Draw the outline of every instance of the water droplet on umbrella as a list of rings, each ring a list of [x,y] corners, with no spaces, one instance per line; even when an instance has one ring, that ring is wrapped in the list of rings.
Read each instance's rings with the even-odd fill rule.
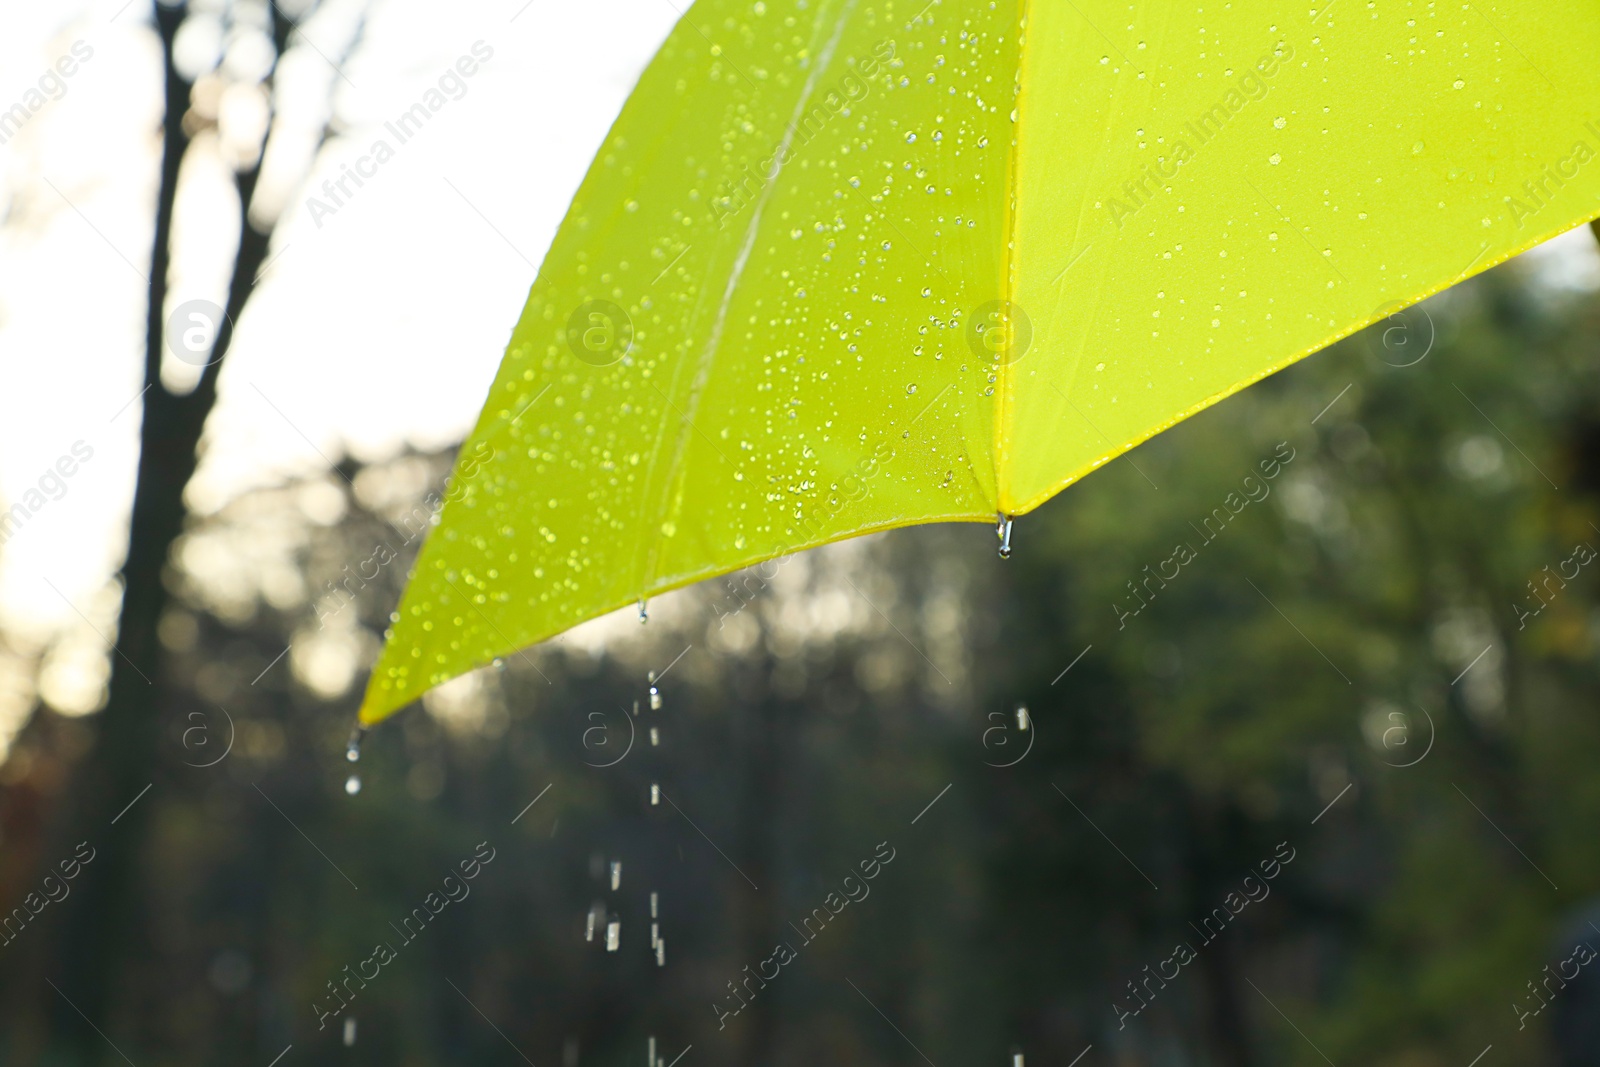
[[[347,779],[345,785],[345,790],[348,795],[354,796],[360,792],[362,785],[359,775],[352,774]]]
[[[343,1046],[350,1047],[355,1044],[357,1033],[357,1020],[352,1016],[344,1020],[342,1036]]]

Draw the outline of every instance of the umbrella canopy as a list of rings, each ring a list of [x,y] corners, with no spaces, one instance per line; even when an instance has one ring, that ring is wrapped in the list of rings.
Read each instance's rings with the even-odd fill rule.
[[[1529,5],[1343,0],[1291,8],[1264,0],[1186,6],[1076,0],[700,0],[651,62],[592,165],[538,274],[492,390],[401,603],[360,713],[372,723],[440,683],[621,605],[796,550],[899,525],[1021,515],[1139,442],[1331,342],[1600,213],[1600,24],[1579,0]]]

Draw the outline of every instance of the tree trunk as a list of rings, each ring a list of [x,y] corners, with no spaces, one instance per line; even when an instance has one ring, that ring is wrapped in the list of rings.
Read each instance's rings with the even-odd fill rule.
[[[156,630],[169,598],[163,579],[170,551],[185,523],[184,491],[197,466],[197,444],[216,397],[217,377],[233,333],[266,256],[269,238],[248,225],[247,210],[259,171],[240,173],[240,238],[223,321],[218,322],[210,361],[194,390],[186,395],[171,394],[161,383],[171,233],[180,166],[191,139],[183,125],[191,87],[173,67],[173,42],[186,8],[154,3],[154,19],[163,47],[165,109],[160,177],[149,278],[139,459],[126,558],[120,573],[123,589],[107,706],[96,720],[96,739],[63,794],[65,815],[57,837],[64,857],[78,841],[87,841],[98,853],[78,877],[70,910],[64,910],[51,979],[61,995],[49,994],[45,1041],[86,1049],[85,1061],[117,1056],[84,1020],[105,1031],[112,1022],[131,957],[145,954],[142,858],[150,824],[174,761],[162,759],[163,710],[172,695]],[[289,27],[274,13],[274,35],[281,49]],[[155,787],[123,814],[123,809],[151,783]]]

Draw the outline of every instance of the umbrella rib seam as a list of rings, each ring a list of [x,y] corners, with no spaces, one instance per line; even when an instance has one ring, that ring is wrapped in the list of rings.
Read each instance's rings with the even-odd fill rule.
[[[1018,38],[1015,108],[1017,117],[1010,146],[1004,190],[1006,201],[1003,207],[1005,221],[1000,286],[1001,308],[1009,326],[1013,311],[1012,298],[1015,292],[1014,277],[1014,252],[1017,224],[1017,194],[1020,147],[1025,126],[1023,108],[1025,55],[1027,48],[1026,30],[1032,0],[1018,0],[1016,31]],[[1006,446],[1011,405],[1012,376],[1009,372],[1009,359],[998,360],[996,400],[992,438],[996,507],[998,512],[1009,513],[1014,507],[1010,491]]]
[[[772,170],[751,215],[743,243],[733,263],[708,339],[689,389],[667,486],[680,482],[684,471],[684,459],[702,396],[709,379],[711,366],[719,348],[728,313],[738,284],[752,254],[764,212],[776,187],[783,163],[798,128],[799,119],[814,93],[817,83],[830,65],[848,19],[859,0],[847,0],[834,26],[832,35],[818,56],[817,62],[806,79],[774,159]],[[656,578],[657,550],[653,549],[645,572],[641,577],[641,595],[647,594]],[[675,510],[672,491],[668,489],[667,507]]]

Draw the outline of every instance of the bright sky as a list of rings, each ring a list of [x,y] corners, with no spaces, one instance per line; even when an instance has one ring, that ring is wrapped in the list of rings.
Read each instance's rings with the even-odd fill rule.
[[[410,443],[434,448],[469,432],[542,255],[593,154],[634,81],[679,14],[669,0],[463,0],[447,5],[411,0],[327,0],[282,60],[276,105],[289,144],[315,137],[330,97],[340,135],[322,149],[308,181],[292,148],[277,162],[284,209],[266,279],[249,305],[224,371],[192,502],[208,511],[244,489],[317,469],[344,451],[375,459]],[[0,16],[0,111],[19,101],[76,41],[93,52],[0,154],[0,499],[14,504],[80,440],[94,455],[0,554],[0,627],[39,639],[76,618],[63,596],[87,613],[117,560],[132,491],[145,292],[159,139],[159,54],[145,0],[59,1],[7,6]],[[220,302],[237,210],[228,173],[214,149],[191,152],[180,205],[175,305],[192,296]],[[420,133],[401,146],[381,128],[411,106],[476,44],[489,58]],[[313,220],[305,200],[383,136],[397,151],[336,213]],[[368,14],[358,45],[344,56],[361,9]],[[194,53],[215,54],[200,31]],[[195,372],[172,359],[167,372]]]
[[[470,430],[539,262],[596,148],[639,73],[680,14],[679,0],[454,0],[325,0],[280,61],[263,186],[283,208],[269,269],[244,318],[224,371],[191,503],[206,512],[250,488],[318,470],[347,450],[364,459],[455,442]],[[8,4],[0,15],[0,110],[43,102],[0,151],[0,498],[7,507],[36,489],[51,499],[0,552],[0,626],[13,646],[37,650],[54,639],[87,641],[112,626],[117,598],[106,586],[121,557],[134,470],[145,290],[159,145],[160,59],[146,0],[54,0],[47,4]],[[237,210],[223,156],[257,130],[267,111],[250,81],[261,74],[260,38],[223,38],[222,22],[198,16],[181,42],[183,58],[202,72],[221,60],[235,87],[220,97],[221,139],[207,136],[191,151],[180,197],[173,306],[195,297],[220,302]],[[1542,285],[1600,288],[1600,254],[1581,230],[1527,257]],[[481,64],[420,133],[402,145],[383,130],[476,46]],[[336,212],[313,219],[306,199],[367,153],[380,134],[397,150]],[[0,653],[0,755],[32,696],[19,664]],[[266,0],[232,0],[235,24],[266,15]],[[321,126],[331,106],[338,135],[317,152]],[[58,482],[50,471],[76,448],[75,474]],[[49,72],[62,57],[76,57],[73,75],[57,81]],[[163,371],[179,382],[195,370],[171,358]],[[192,12],[226,8],[229,0],[196,1]],[[104,660],[102,645],[76,661]]]

